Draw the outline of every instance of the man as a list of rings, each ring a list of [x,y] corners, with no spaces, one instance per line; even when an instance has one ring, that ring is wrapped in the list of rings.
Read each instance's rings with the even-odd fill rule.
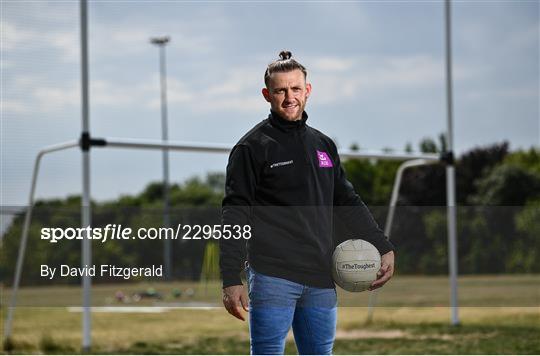
[[[371,289],[379,288],[393,276],[394,258],[393,246],[385,237],[365,205],[346,179],[335,144],[331,139],[306,124],[307,115],[304,109],[312,88],[306,81],[307,73],[306,68],[292,58],[289,51],[281,51],[279,59],[270,64],[265,73],[265,87],[261,92],[271,108],[269,117],[250,130],[232,149],[227,167],[226,190],[222,211],[222,225],[250,225],[252,236],[248,241],[246,270],[249,293],[249,308],[245,289],[239,275],[244,265],[245,255],[245,241],[230,239],[220,241],[220,266],[223,279],[223,303],[228,312],[239,319],[244,320],[242,309],[249,312],[251,348],[251,354],[283,354],[286,334],[292,325],[299,354],[332,354],[336,325],[337,304],[335,287],[331,275],[331,262],[334,245],[342,241],[333,241],[333,215],[337,215],[355,235],[374,244],[381,254],[382,258],[378,279],[372,283]]]

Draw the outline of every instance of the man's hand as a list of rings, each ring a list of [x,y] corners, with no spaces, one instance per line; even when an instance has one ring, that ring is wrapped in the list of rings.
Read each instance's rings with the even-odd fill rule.
[[[394,270],[394,253],[395,252],[391,251],[381,256],[381,267],[377,274],[378,279],[374,281],[371,285],[369,289],[371,291],[381,287],[393,276]]]
[[[240,320],[245,321],[244,314],[243,316],[242,309],[248,313],[248,301],[246,291],[244,285],[236,285],[234,286],[230,286],[223,289],[223,303],[227,311],[232,315]]]

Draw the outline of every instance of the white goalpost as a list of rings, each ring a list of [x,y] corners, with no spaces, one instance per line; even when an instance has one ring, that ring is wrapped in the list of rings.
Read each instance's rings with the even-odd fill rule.
[[[11,337],[13,315],[16,304],[20,282],[35,198],[35,193],[42,159],[45,155],[77,147],[89,147],[102,147],[151,150],[161,150],[165,148],[171,151],[227,154],[232,149],[232,145],[226,145],[202,143],[149,140],[140,140],[113,138],[108,139],[94,139],[85,134],[79,141],[70,141],[50,146],[39,151],[36,157],[32,177],[27,209],[24,221],[11,296],[4,331],[4,339]],[[407,168],[436,163],[441,161],[441,157],[435,154],[421,154],[391,153],[376,151],[359,152],[351,150],[338,150],[341,158],[354,158],[393,160],[407,160],[400,165],[397,172],[384,231],[386,236],[390,237],[391,229],[400,186],[403,173]],[[90,321],[84,321],[85,318],[90,318],[90,314],[86,315],[84,311],[86,307],[90,313],[91,278],[86,275],[82,281],[83,293],[83,334],[87,335],[83,340],[90,340],[90,334],[91,326]],[[89,246],[85,246],[84,241],[91,241],[83,238],[82,245],[82,258],[81,265],[91,265],[92,258]],[[81,214],[83,218],[85,214],[91,215],[91,209],[89,204],[82,207]],[[370,319],[375,303],[375,298],[370,297]],[[82,227],[92,226],[89,222],[90,217],[86,219],[87,225],[83,219]],[[83,344],[83,348],[90,346],[90,342]],[[84,186],[89,192],[90,188],[89,184]],[[372,295],[377,292],[373,290]],[[89,280],[85,283],[85,278]]]

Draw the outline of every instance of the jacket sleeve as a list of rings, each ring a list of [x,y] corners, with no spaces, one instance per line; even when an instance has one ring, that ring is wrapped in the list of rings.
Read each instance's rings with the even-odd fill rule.
[[[336,165],[334,175],[334,207],[335,211],[339,217],[350,230],[359,237],[373,244],[382,255],[395,249],[394,245],[388,240],[376,222],[368,208],[355,191],[353,186],[346,178],[345,172],[341,164],[337,149],[334,149]],[[338,244],[342,242],[338,240]]]
[[[242,226],[250,224],[250,219],[254,198],[256,182],[256,166],[249,148],[244,145],[237,145],[233,149],[229,157],[226,173],[225,194],[222,204],[222,226],[227,225],[238,225]],[[245,258],[245,248],[246,240],[242,239],[224,239],[220,239],[220,267],[223,283],[223,288],[230,286],[242,284],[240,276]]]

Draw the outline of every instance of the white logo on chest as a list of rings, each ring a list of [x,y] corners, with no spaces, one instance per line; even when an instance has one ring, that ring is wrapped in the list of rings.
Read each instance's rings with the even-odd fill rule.
[[[274,168],[293,164],[293,160],[291,160],[287,161],[277,162],[270,165],[270,168]]]

